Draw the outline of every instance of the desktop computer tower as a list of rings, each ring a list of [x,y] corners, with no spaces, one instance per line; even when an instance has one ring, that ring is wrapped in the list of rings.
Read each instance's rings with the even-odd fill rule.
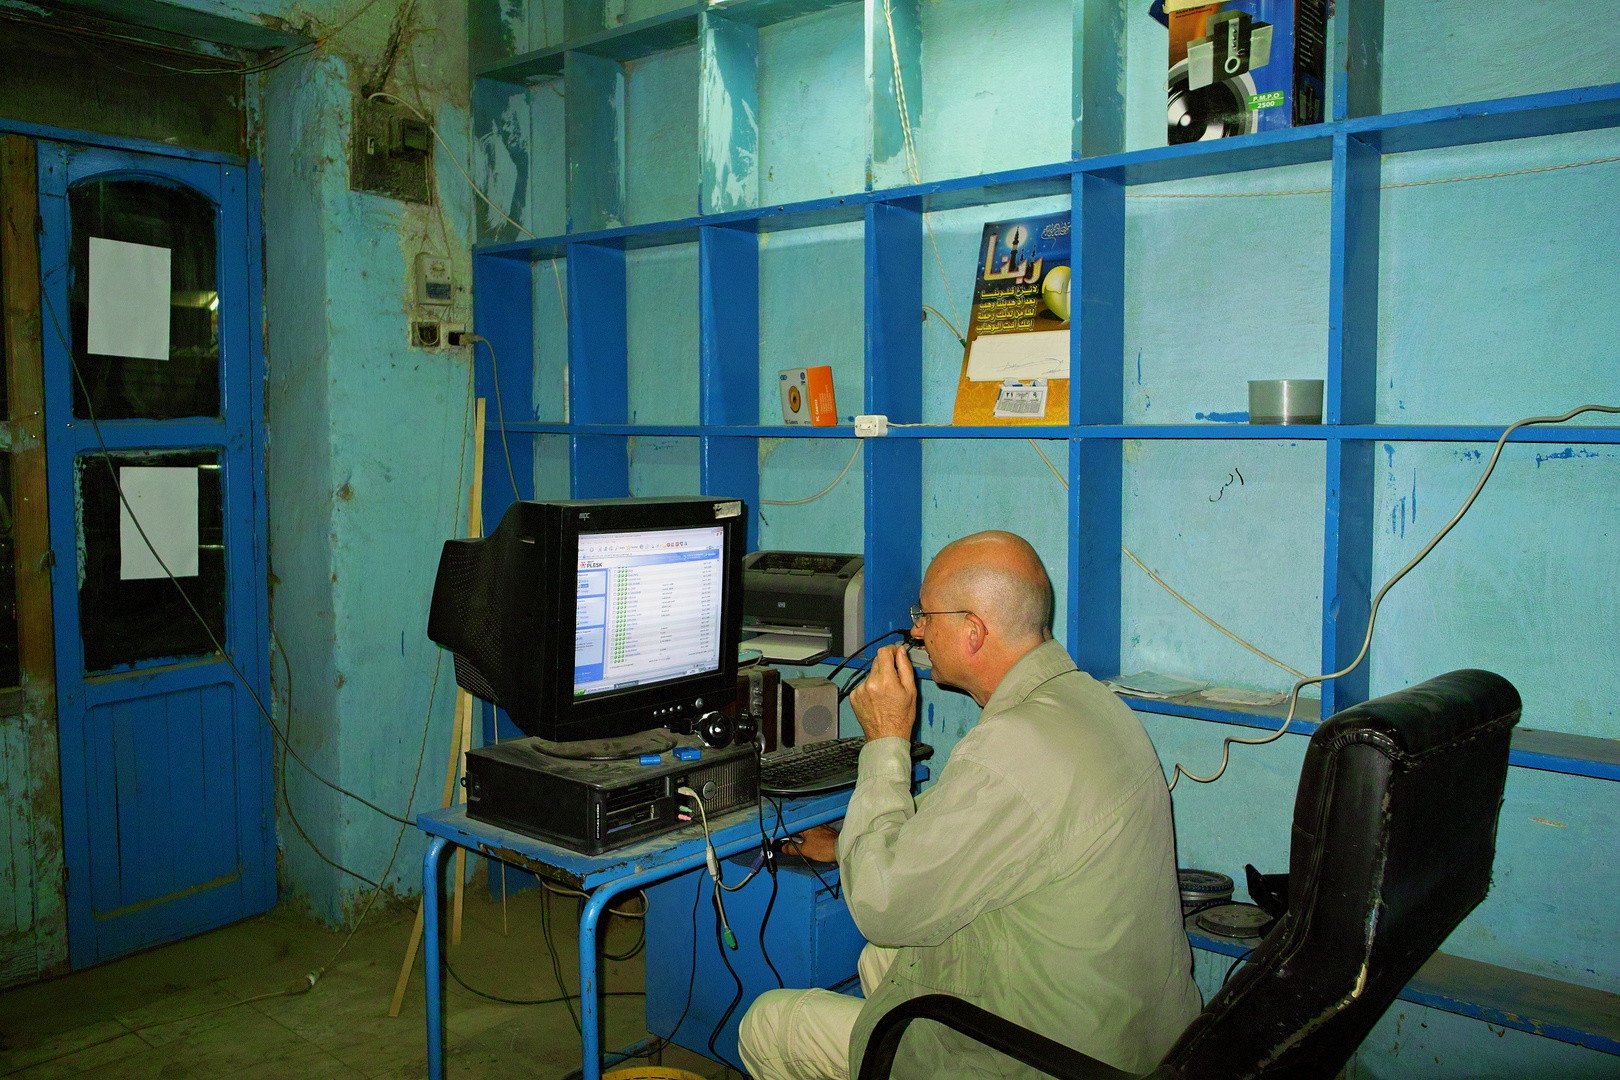
[[[711,896],[714,887],[705,870],[696,870],[649,887],[646,926],[646,1030],[711,1059],[708,1040],[736,994],[736,984],[721,958]],[[770,958],[788,989],[816,987],[859,993],[857,963],[864,941],[841,897],[831,894],[839,883],[837,866],[816,866],[821,878],[801,862],[784,858],[778,868],[778,889],[765,935]],[[714,1040],[720,1058],[737,1065],[737,1028],[749,1004],[761,993],[779,986],[760,950],[760,924],[772,892],[770,874],[763,869],[744,889],[724,895],[725,908],[739,947],[725,954],[744,987],[742,998]],[[728,885],[743,880],[756,852],[721,862]],[[692,976],[694,900],[696,904],[696,976]],[[690,1007],[686,1007],[689,979],[692,991]],[[684,1007],[687,1014],[676,1031]]]

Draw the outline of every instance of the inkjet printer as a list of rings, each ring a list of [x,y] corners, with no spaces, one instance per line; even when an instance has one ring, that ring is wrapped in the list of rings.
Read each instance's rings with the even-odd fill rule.
[[[862,555],[781,551],[757,551],[746,556],[743,567],[744,633],[757,635],[742,642],[743,647],[761,650],[766,661],[809,665],[827,655],[844,656],[864,643],[864,560]]]

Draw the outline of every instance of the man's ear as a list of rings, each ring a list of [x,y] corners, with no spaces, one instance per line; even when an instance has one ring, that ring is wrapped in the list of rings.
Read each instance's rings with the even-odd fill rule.
[[[966,642],[969,653],[976,653],[984,647],[987,639],[987,630],[983,622],[974,614],[968,613],[965,620],[967,632]]]

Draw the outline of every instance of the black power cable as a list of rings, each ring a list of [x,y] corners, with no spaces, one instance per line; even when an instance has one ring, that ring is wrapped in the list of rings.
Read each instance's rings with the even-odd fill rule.
[[[756,800],[757,820],[761,838],[761,856],[771,879],[771,893],[759,927],[758,940],[762,956],[781,988],[785,988],[785,982],[769,955],[766,940],[766,931],[778,892],[776,850],[771,837],[767,832],[763,813],[764,798]],[[760,742],[755,740],[756,764],[762,764],[762,749]],[[778,821],[779,830],[781,823],[779,816]]]
[[[736,987],[736,992],[732,1000],[711,1031],[707,1044],[708,1049],[712,1058],[746,1076],[746,1070],[732,1062],[719,1052],[715,1045],[717,1037],[731,1017],[744,994],[744,984],[730,963],[725,943],[722,936],[722,918],[717,890],[713,894],[715,913],[715,938],[721,958]]]

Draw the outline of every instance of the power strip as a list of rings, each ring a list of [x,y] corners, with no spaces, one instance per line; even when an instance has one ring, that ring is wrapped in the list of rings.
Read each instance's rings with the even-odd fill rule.
[[[887,436],[888,430],[888,417],[883,414],[863,414],[854,417],[854,423],[855,433],[858,438],[870,438]]]

